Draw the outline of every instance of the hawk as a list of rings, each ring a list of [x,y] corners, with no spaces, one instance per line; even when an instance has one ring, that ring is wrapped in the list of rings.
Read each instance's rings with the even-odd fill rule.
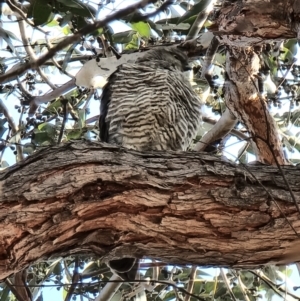
[[[183,51],[176,47],[162,47],[148,51],[134,63],[121,64],[117,69],[108,79],[107,83],[104,87],[101,99],[99,124],[101,141],[119,145],[123,147],[140,151],[159,151],[164,150],[183,151],[187,150],[196,134],[201,121],[201,102],[183,72],[191,69],[188,63],[188,57]],[[114,260],[108,263],[122,278],[127,278],[126,275],[137,262],[134,258],[125,258],[118,260]]]

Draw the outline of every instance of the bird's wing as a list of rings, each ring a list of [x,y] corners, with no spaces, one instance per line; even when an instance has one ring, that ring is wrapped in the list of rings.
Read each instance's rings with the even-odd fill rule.
[[[133,148],[141,151],[146,150],[177,150],[186,149],[195,135],[200,123],[200,109],[201,105],[199,99],[182,73],[180,72],[157,68],[156,62],[147,62],[147,64],[123,64],[108,80],[108,82],[103,91],[101,103],[100,126],[100,137],[102,141],[118,144],[128,148]]]

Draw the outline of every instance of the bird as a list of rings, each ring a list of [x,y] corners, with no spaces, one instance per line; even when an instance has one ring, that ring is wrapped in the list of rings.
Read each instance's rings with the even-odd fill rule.
[[[158,47],[148,51],[134,63],[126,63],[118,66],[116,71],[110,75],[102,91],[100,107],[99,128],[101,141],[142,152],[147,151],[187,151],[196,135],[201,122],[201,101],[183,72],[191,70],[188,61],[188,57],[182,49],[174,47]],[[138,260],[130,257],[111,261],[108,265],[124,279],[132,268],[137,269]]]

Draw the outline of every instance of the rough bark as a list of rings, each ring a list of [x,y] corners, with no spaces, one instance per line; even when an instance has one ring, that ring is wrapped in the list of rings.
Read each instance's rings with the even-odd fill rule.
[[[293,38],[297,37],[299,25],[299,0],[291,1],[274,0],[269,2],[263,1],[237,1],[233,3],[228,2],[220,11],[217,21],[218,29],[216,33],[219,35],[220,42],[229,45],[237,47],[257,46],[258,44],[272,42],[277,39],[281,40]]]
[[[265,101],[258,89],[257,77],[260,65],[258,56],[251,47],[242,49],[232,48],[227,51],[226,58],[226,72],[227,76],[225,80],[225,100],[227,106],[231,111],[246,127],[256,146],[256,152],[259,162],[275,165],[277,161],[280,165],[286,163],[280,139],[275,121],[269,112]]]
[[[38,260],[70,254],[95,252],[100,257],[109,252],[111,257],[128,255],[140,257],[144,256],[158,259],[170,263],[212,266],[257,267],[264,264],[281,260],[284,256],[297,241],[297,237],[282,214],[285,214],[296,231],[300,232],[300,222],[299,215],[283,182],[282,177],[276,168],[262,165],[249,167],[237,166],[207,154],[189,153],[140,153],[98,143],[73,142],[62,146],[43,150],[0,174],[0,242],[0,280]],[[299,168],[286,166],[284,171],[298,201],[300,199]]]
[[[259,92],[257,81],[257,76],[260,66],[259,58],[253,49],[260,49],[257,46],[263,43],[272,43],[276,40],[281,40],[298,37],[299,33],[299,22],[300,0],[290,1],[273,0],[269,2],[252,0],[253,1],[237,1],[233,3],[229,2],[224,4],[219,13],[216,23],[217,30],[215,33],[218,37],[220,43],[227,46],[226,62],[225,95],[226,104],[234,116],[238,118],[244,124],[255,144],[255,149],[258,161],[273,165],[286,163],[276,125],[272,117],[269,113],[266,107],[265,101]]]

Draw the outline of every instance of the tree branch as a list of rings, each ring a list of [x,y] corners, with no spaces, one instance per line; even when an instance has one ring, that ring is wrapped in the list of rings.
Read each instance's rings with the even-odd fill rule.
[[[60,147],[46,148],[14,166],[0,173],[0,224],[1,230],[0,239],[3,243],[0,247],[0,278],[4,278],[41,258],[64,256],[71,254],[92,252],[99,256],[119,258],[129,256],[139,258],[144,256],[175,264],[187,264],[231,267],[236,268],[254,268],[267,263],[275,263],[284,260],[291,262],[299,260],[299,252],[289,253],[292,246],[298,242],[297,237],[285,219],[284,214],[299,234],[300,230],[299,214],[276,167],[268,166],[248,166],[246,170],[241,166],[222,161],[218,158],[207,154],[176,152],[155,152],[141,153],[106,144],[85,142],[71,142]],[[295,194],[296,200],[300,200],[299,168],[291,166],[283,166],[283,170]],[[275,201],[280,207],[280,211],[275,204]],[[261,185],[267,189],[267,193]]]
[[[19,130],[10,114],[8,109],[3,101],[3,100],[0,99],[0,110],[4,115],[6,118],[8,123],[11,128],[12,132],[12,135],[15,136],[17,135]],[[21,143],[21,140],[19,135],[19,138],[16,138],[17,159],[17,161],[19,161],[24,160],[24,156],[22,147],[20,143]]]
[[[121,18],[127,15],[137,9],[145,7],[149,3],[157,2],[154,0],[143,0],[139,2],[131,5],[123,9],[117,11],[109,15],[103,20],[98,21],[92,24],[87,25],[76,33],[66,38],[57,44],[52,48],[48,50],[48,52],[36,60],[23,64],[19,68],[15,68],[0,76],[0,83],[9,80],[14,79],[15,76],[20,74],[29,69],[36,69],[48,60],[52,58],[55,54],[57,52],[61,50],[67,46],[78,41],[85,35],[89,34],[97,29],[106,25],[113,20]]]

